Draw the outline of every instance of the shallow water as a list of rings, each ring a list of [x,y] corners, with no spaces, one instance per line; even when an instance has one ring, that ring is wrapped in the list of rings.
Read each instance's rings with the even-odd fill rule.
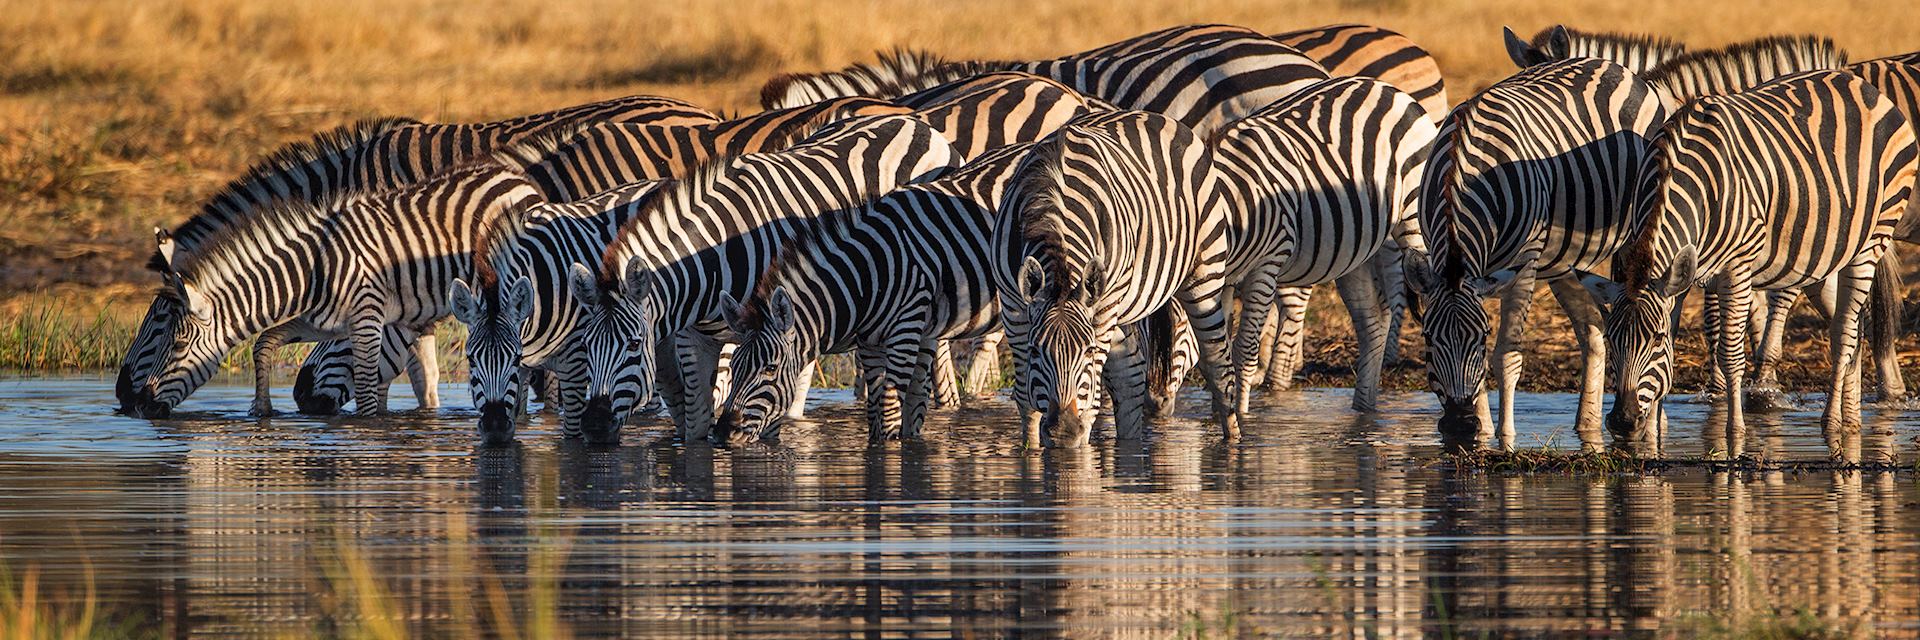
[[[373,574],[390,609],[419,635],[451,638],[499,631],[489,602],[504,600],[513,627],[551,612],[576,636],[971,636],[1170,637],[1199,626],[1219,635],[1396,637],[1686,634],[1706,621],[1802,607],[1839,625],[1867,625],[1888,636],[1920,636],[1920,490],[1912,473],[1667,473],[1657,476],[1510,476],[1458,472],[1438,464],[1430,395],[1392,395],[1374,419],[1351,414],[1344,391],[1293,392],[1257,407],[1238,446],[1220,446],[1201,422],[1203,397],[1188,396],[1184,415],[1143,444],[1099,440],[1084,450],[1027,454],[1013,448],[1016,421],[1004,403],[937,417],[921,443],[870,448],[845,392],[818,393],[817,421],[788,427],[779,446],[732,451],[673,444],[664,420],[628,427],[625,447],[594,451],[558,441],[544,415],[522,433],[518,450],[475,452],[464,387],[442,390],[454,409],[376,419],[244,418],[249,389],[229,384],[200,390],[173,420],[145,421],[110,415],[110,379],[0,379],[0,556],[15,575],[36,566],[42,590],[76,595],[92,580],[104,610],[179,637],[285,636],[352,627],[351,577]],[[1816,401],[1808,412],[1751,416],[1756,447],[1777,458],[1823,458]],[[1523,395],[1521,445],[1572,444],[1572,395]],[[1899,414],[1869,416],[1875,446],[1911,462],[1915,429]],[[1698,453],[1705,407],[1676,402],[1669,454]]]

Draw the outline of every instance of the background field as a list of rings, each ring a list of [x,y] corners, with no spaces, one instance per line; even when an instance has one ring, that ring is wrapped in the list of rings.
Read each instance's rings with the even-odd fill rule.
[[[919,47],[954,57],[1043,57],[1078,50],[1168,25],[1218,21],[1277,31],[1341,22],[1366,22],[1398,29],[1430,49],[1445,71],[1454,101],[1510,72],[1498,35],[1502,24],[1528,34],[1548,24],[1658,33],[1706,46],[1780,31],[1829,34],[1860,59],[1920,48],[1907,3],[1879,0],[1817,3],[1787,0],[1657,3],[1494,0],[1257,0],[1114,3],[1085,0],[1020,0],[821,2],[797,0],[677,0],[673,2],[488,0],[342,0],[325,2],[10,0],[0,22],[0,368],[91,368],[115,362],[154,282],[140,267],[154,228],[182,222],[206,196],[268,150],[323,128],[379,114],[439,121],[482,121],[629,93],[668,94],[727,112],[752,111],[759,85],[774,72],[834,68],[895,46]],[[1340,328],[1316,332],[1315,354],[1338,362]],[[1550,318],[1551,303],[1539,305],[1544,326],[1562,326]],[[1316,315],[1331,316],[1331,296],[1323,296]],[[1566,341],[1550,341],[1541,354],[1552,356]]]

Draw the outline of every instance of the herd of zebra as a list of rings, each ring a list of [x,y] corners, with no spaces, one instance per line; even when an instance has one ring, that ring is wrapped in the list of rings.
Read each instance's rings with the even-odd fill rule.
[[[1741,456],[1749,341],[1759,344],[1755,389],[1773,386],[1786,314],[1810,290],[1831,320],[1832,375],[1824,428],[1833,456],[1858,459],[1863,328],[1872,335],[1882,394],[1904,395],[1893,348],[1899,269],[1890,241],[1914,234],[1915,135],[1907,120],[1920,112],[1920,53],[1854,64],[1825,37],[1774,37],[1703,51],[1661,38],[1548,28],[1529,41],[1504,33],[1517,72],[1451,108],[1434,58],[1400,33],[1345,24],[1273,35],[1225,24],[1168,28],[1081,53],[1040,61],[952,61],[905,49],[835,72],[778,75],[762,89],[763,113],[727,119],[669,97],[634,96],[485,124],[433,124],[395,118],[357,123],[284,148],[230,184],[178,229],[158,231],[150,268],[164,280],[121,367],[116,389],[123,413],[162,418],[213,374],[231,349],[254,338],[255,414],[271,414],[266,361],[281,344],[318,340],[293,390],[301,412],[383,412],[390,383],[406,371],[424,408],[438,406],[432,326],[449,314],[466,326],[471,390],[483,444],[510,444],[533,392],[558,413],[564,436],[614,443],[624,422],[660,401],[684,438],[736,444],[771,438],[800,411],[819,357],[852,352],[872,439],[915,438],[928,410],[993,390],[1003,343],[1011,352],[1013,392],[1027,446],[1082,445],[1104,409],[1118,438],[1133,438],[1167,412],[1190,367],[1201,372],[1220,431],[1235,438],[1256,384],[1285,389],[1300,365],[1306,306],[1314,285],[1335,284],[1359,342],[1353,408],[1370,412],[1409,311],[1420,321],[1442,439],[1453,447],[1514,446],[1514,395],[1523,357],[1518,341],[1537,282],[1545,281],[1573,324],[1584,360],[1577,426],[1583,448],[1661,454],[1680,300],[1700,287],[1730,456]],[[1496,422],[1485,387],[1490,360],[1503,402]],[[1497,334],[1483,300],[1499,297]]]

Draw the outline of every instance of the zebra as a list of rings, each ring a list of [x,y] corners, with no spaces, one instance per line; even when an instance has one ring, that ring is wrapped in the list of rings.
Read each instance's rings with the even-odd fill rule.
[[[469,328],[466,346],[474,405],[480,412],[479,429],[484,445],[501,446],[513,442],[515,418],[523,391],[522,367],[550,371],[555,378],[563,436],[584,436],[591,443],[608,443],[617,438],[617,432],[581,430],[580,418],[584,411],[584,364],[573,341],[578,311],[568,293],[568,269],[577,260],[602,254],[619,229],[653,201],[661,181],[639,181],[583,200],[564,203],[536,202],[496,217],[481,236],[473,257],[473,282],[455,278],[447,302],[454,317]]]
[[[176,338],[150,378],[139,416],[162,417],[206,381],[228,351],[245,338],[255,336],[255,363],[263,362],[281,345],[291,340],[350,339],[353,345],[352,381],[357,414],[368,415],[384,412],[386,387],[377,363],[385,347],[383,336],[388,325],[422,327],[448,314],[449,287],[454,279],[468,277],[475,234],[496,216],[538,202],[539,192],[517,172],[489,154],[422,181],[385,191],[344,195],[326,205],[290,198],[269,206],[207,237],[194,255],[172,256],[162,294],[183,311]],[[256,398],[264,396],[265,372],[256,378]]]
[[[1688,48],[1683,44],[1663,37],[1647,35],[1578,31],[1558,24],[1540,31],[1530,40],[1522,40],[1510,28],[1502,27],[1507,53],[1516,67],[1523,69],[1540,64],[1573,58],[1597,58],[1612,61],[1637,74],[1646,73],[1686,53]]]
[[[716,317],[720,291],[744,298],[785,239],[815,213],[847,207],[900,184],[936,177],[959,161],[941,134],[913,116],[866,116],[838,122],[804,143],[781,152],[749,154],[703,166],[684,178],[668,182],[654,202],[623,228],[604,254],[598,270],[577,262],[570,268],[568,284],[579,311],[578,347],[586,360],[588,384],[582,428],[592,431],[602,424],[619,425],[651,396],[656,373],[682,437],[706,438],[712,429],[714,375],[719,346],[710,334],[725,330]],[[656,366],[656,353],[664,344],[673,360]]]
[[[1575,327],[1584,362],[1577,430],[1585,449],[1600,448],[1602,373],[1605,344],[1593,299],[1572,276],[1576,268],[1590,270],[1612,257],[1627,237],[1636,174],[1651,145],[1647,141],[1667,115],[1654,91],[1624,67],[1598,58],[1573,58],[1530,66],[1454,108],[1437,135],[1422,182],[1418,218],[1429,253],[1408,256],[1409,276],[1420,293],[1430,385],[1441,403],[1440,433],[1450,448],[1486,442],[1493,428],[1484,392],[1490,319],[1480,299],[1502,292],[1500,331],[1494,353],[1502,398],[1498,437],[1503,449],[1514,446],[1513,403],[1522,357],[1517,347],[1537,280],[1547,281]]]
[[[321,203],[349,190],[382,188],[402,184],[460,153],[476,153],[547,126],[594,119],[664,123],[712,120],[712,114],[679,100],[649,96],[631,96],[498,122],[467,125],[432,125],[405,118],[369,119],[319,133],[312,138],[281,147],[209,198],[194,217],[172,231],[156,230],[156,249],[147,266],[165,277],[171,260],[192,256],[206,240],[276,201],[293,197]],[[180,312],[172,298],[156,295],[122,361],[115,388],[121,411],[130,414],[145,401],[140,394],[164,350],[172,344]],[[295,389],[296,402],[307,413],[332,413],[345,403],[345,343],[323,343],[309,356]],[[383,365],[395,371],[403,365],[424,375],[411,377],[424,406],[437,406],[437,392],[432,380],[438,366],[403,356],[397,348],[382,357]],[[431,359],[434,349],[432,338],[415,344],[415,352]],[[400,153],[402,139],[417,145],[418,157]],[[265,398],[256,398],[256,405],[264,405]]]
[[[1292,47],[1322,65],[1332,77],[1361,77],[1378,79],[1414,97],[1436,126],[1449,110],[1443,75],[1430,54],[1404,35],[1386,28],[1346,23],[1271,35],[1275,40]],[[1248,381],[1264,378],[1267,389],[1287,389],[1304,360],[1305,318],[1313,289],[1287,286],[1276,291],[1278,313],[1269,313],[1260,344],[1259,364]],[[1391,236],[1387,245],[1376,254],[1375,275],[1388,312],[1385,363],[1399,362],[1401,336],[1407,302],[1407,291],[1402,264],[1402,249]],[[1188,363],[1193,360],[1185,351],[1192,340],[1183,332],[1174,356]],[[1185,370],[1177,366],[1166,375],[1177,378]],[[1162,400],[1152,402],[1157,410]]]
[[[917,437],[928,403],[927,390],[936,340],[979,335],[997,329],[997,300],[990,274],[988,247],[976,240],[991,234],[996,210],[1015,168],[1033,144],[1029,142],[996,150],[939,179],[905,186],[859,206],[823,215],[784,247],[744,304],[723,292],[719,310],[740,345],[732,357],[736,373],[712,438],[737,445],[774,438],[779,429],[782,408],[790,405],[801,390],[798,374],[825,353],[856,351],[861,365],[870,438],[874,441]]]
[[[1832,458],[1858,462],[1860,417],[1859,320],[1875,270],[1912,198],[1918,164],[1914,131],[1898,110],[1863,79],[1845,71],[1829,70],[1788,75],[1742,92],[1697,98],[1678,110],[1655,139],[1654,160],[1647,166],[1634,236],[1616,259],[1614,280],[1588,274],[1581,278],[1607,305],[1606,333],[1615,374],[1615,404],[1608,417],[1609,430],[1658,445],[1665,426],[1651,415],[1670,387],[1672,315],[1678,297],[1697,284],[1714,288],[1719,311],[1714,341],[1715,365],[1727,381],[1729,397],[1739,398],[1746,364],[1745,323],[1750,291],[1795,290],[1839,275],[1839,293],[1829,327],[1832,369],[1822,430]],[[1742,402],[1729,402],[1724,422],[1727,456],[1742,457],[1745,434]]]
[[[1086,95],[1119,107],[1163,113],[1202,133],[1260,108],[1304,85],[1327,77],[1323,68],[1297,51],[1252,30],[1226,25],[1190,25],[1159,30],[1084,52],[1041,61],[945,61],[928,55],[897,55],[880,65],[856,65],[852,70],[819,74],[787,74],[774,78],[762,89],[763,105],[769,108],[793,106],[853,92],[882,99],[954,80],[997,71],[1019,71],[1052,78]],[[887,68],[884,63],[910,58],[915,62],[904,68]]]
[[[1363,411],[1375,410],[1387,334],[1385,311],[1375,287],[1375,259],[1392,235],[1402,237],[1398,244],[1424,251],[1414,219],[1417,189],[1437,127],[1411,96],[1385,83],[1365,78],[1339,78],[1312,85],[1223,129],[1210,141],[1228,223],[1229,247],[1226,281],[1235,288],[1242,308],[1232,356],[1241,380],[1253,380],[1271,298],[1277,288],[1304,288],[1329,281],[1337,282],[1359,340],[1353,408]],[[1242,384],[1235,402],[1238,413],[1247,412],[1251,384]]]
[[[996,217],[992,237],[993,271],[1008,341],[1014,354],[1016,390],[1027,445],[1037,447],[1045,430],[1056,447],[1085,444],[1103,385],[1113,401],[1117,435],[1136,438],[1144,412],[1145,356],[1125,333],[1168,304],[1178,304],[1190,320],[1199,344],[1201,368],[1214,399],[1213,414],[1228,439],[1239,437],[1239,421],[1232,402],[1239,384],[1226,361],[1227,312],[1222,302],[1228,242],[1227,220],[1216,213],[1220,204],[1209,149],[1194,132],[1170,117],[1137,110],[1082,115],[1041,142],[1020,162]],[[1110,367],[1109,352],[1119,356]]]

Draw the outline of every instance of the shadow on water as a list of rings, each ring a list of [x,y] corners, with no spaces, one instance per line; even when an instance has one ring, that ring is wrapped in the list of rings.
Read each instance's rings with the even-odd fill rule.
[[[920,634],[1166,637],[1205,628],[1217,635],[1408,637],[1688,636],[1701,619],[1726,625],[1800,609],[1834,624],[1914,637],[1920,610],[1917,486],[1910,474],[1671,471],[1655,476],[1461,473],[1440,464],[1429,395],[1389,396],[1375,418],[1349,413],[1345,391],[1300,391],[1259,404],[1239,445],[1219,444],[1194,395],[1180,418],[1141,443],[1100,440],[1081,450],[1022,451],[1014,446],[1017,419],[998,404],[935,417],[924,441],[870,446],[847,393],[826,391],[812,419],[785,428],[780,444],[730,450],[674,442],[664,420],[629,427],[625,447],[595,448],[559,441],[546,417],[535,418],[516,448],[475,451],[471,411],[407,412],[381,419],[245,418],[249,389],[227,383],[202,390],[175,420],[148,422],[110,415],[111,383],[90,378],[0,381],[0,557],[10,567],[37,566],[46,591],[77,593],[91,568],[104,607],[186,638],[286,635],[328,628],[335,613],[314,591],[329,581],[329,548],[343,542],[366,556],[416,635],[458,636],[499,597],[517,621],[546,606],[575,636]],[[1751,416],[1755,449],[1775,458],[1823,457],[1817,410]],[[1522,396],[1522,443],[1571,445],[1572,395]],[[1910,464],[1913,431],[1897,415],[1870,415],[1864,450]],[[1712,413],[1704,405],[1674,404],[1672,452],[1697,454]]]

